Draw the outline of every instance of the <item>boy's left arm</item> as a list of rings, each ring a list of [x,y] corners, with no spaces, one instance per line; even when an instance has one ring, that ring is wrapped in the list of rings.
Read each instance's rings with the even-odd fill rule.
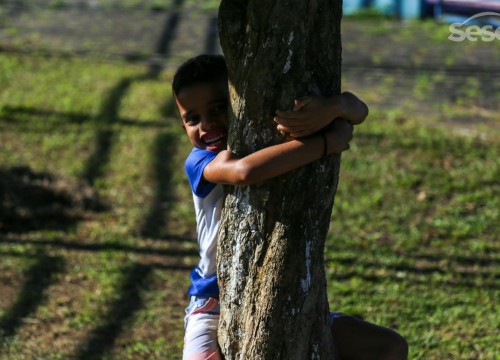
[[[316,132],[326,127],[334,120],[338,118],[342,118],[348,121],[353,125],[361,124],[368,115],[368,108],[365,103],[352,93],[346,91],[340,95],[336,95],[329,97],[308,96],[295,100],[293,111],[277,111],[274,121],[278,124],[277,129],[284,132],[289,133],[291,137],[296,138],[307,136]]]

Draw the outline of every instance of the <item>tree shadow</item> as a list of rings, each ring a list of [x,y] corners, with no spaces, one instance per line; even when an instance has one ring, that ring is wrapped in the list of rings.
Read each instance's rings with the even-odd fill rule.
[[[12,167],[5,169],[0,167],[0,233],[11,232],[24,232],[41,229],[53,229],[66,230],[72,228],[85,216],[85,212],[92,211],[103,211],[107,206],[98,200],[94,191],[84,184],[75,184],[65,179],[57,177],[46,172],[36,172],[27,167]]]
[[[5,315],[0,320],[0,345],[8,338],[14,335],[17,330],[23,323],[23,319],[34,313],[40,304],[44,303],[46,299],[46,289],[55,281],[55,277],[64,270],[65,264],[64,259],[60,257],[49,256],[44,254],[38,254],[35,258],[35,262],[27,271],[26,278],[22,287],[18,293],[17,298],[12,306],[7,310]]]
[[[350,270],[337,273],[333,277],[335,281],[347,281],[355,277],[357,277],[369,282],[378,283],[389,280],[392,282],[402,282],[420,284],[437,284],[455,287],[477,288],[479,286],[486,289],[500,289],[499,282],[500,274],[492,269],[484,267],[499,265],[499,260],[470,256],[452,256],[436,254],[432,255],[423,255],[415,254],[407,261],[402,262],[398,264],[384,264],[376,261],[360,260],[354,257],[342,258],[331,258],[326,261],[340,264],[351,267]],[[425,260],[431,262],[424,264],[415,264],[411,262],[419,260]],[[384,275],[373,275],[383,270]],[[352,269],[353,265],[359,266],[359,269]],[[440,265],[443,260],[447,266]],[[472,266],[466,269],[463,266]]]
[[[148,279],[151,274],[152,267],[138,264],[135,264],[123,270],[124,280],[119,291],[116,301],[110,304],[108,313],[104,317],[102,325],[94,329],[85,343],[81,345],[75,358],[81,360],[96,359],[100,358],[104,355],[113,347],[116,340],[135,313],[143,307],[143,300],[141,296],[141,290],[147,286]]]
[[[154,159],[154,175],[155,187],[153,199],[148,211],[140,226],[140,234],[144,236],[155,238],[161,237],[167,226],[167,222],[166,213],[168,212],[170,203],[173,198],[171,188],[171,184],[172,169],[170,168],[168,159],[171,159],[175,153],[177,146],[176,137],[167,132],[162,132],[157,135],[154,141],[151,154]],[[180,13],[184,0],[174,0],[173,6],[176,10],[171,13],[165,22],[163,30],[157,44],[156,52],[159,56],[166,57],[170,56],[170,46],[176,34],[179,23]],[[162,114],[167,117],[176,117],[174,100],[170,98],[162,109]],[[151,62],[149,68],[148,77],[152,79],[157,79],[162,69],[161,65],[155,62]]]
[[[153,199],[148,211],[143,221],[140,232],[142,236],[153,237],[160,237],[166,228],[167,224],[167,219],[166,215],[169,210],[171,202],[175,200],[173,195],[171,182],[172,172],[169,161],[175,153],[177,143],[174,135],[166,132],[157,135],[152,150],[154,174],[155,187]]]
[[[60,130],[62,125],[70,123],[79,125],[90,122],[95,122],[96,118],[88,114],[72,112],[61,112],[50,110],[38,109],[26,106],[5,106],[2,110],[3,115],[0,119],[0,121],[7,123],[19,123],[25,115],[38,117],[44,120],[47,124],[55,125],[51,131],[55,131]],[[134,119],[122,117],[116,120],[115,124],[122,126],[142,128],[162,128],[165,126],[157,121],[138,121]],[[37,130],[27,125],[22,131],[31,132],[36,132]],[[44,129],[39,132],[44,132],[47,130]]]
[[[219,53],[218,48],[218,17],[216,16],[211,16],[208,22],[208,25],[206,33],[205,46],[205,53],[208,54],[217,54]]]
[[[122,99],[133,82],[149,79],[153,80],[157,79],[163,67],[161,64],[155,61],[150,61],[148,72],[144,75],[138,77],[122,79],[113,89],[104,103],[98,117],[103,119],[104,128],[98,130],[96,138],[96,147],[94,153],[89,159],[85,170],[83,176],[92,186],[96,179],[103,176],[104,169],[109,160],[114,133],[111,126],[119,121],[119,109]],[[175,10],[171,12],[166,21],[162,32],[157,44],[156,52],[158,56],[167,57],[170,55],[170,48],[172,41],[175,37],[179,22],[180,14],[180,10],[185,0],[174,0],[173,7]],[[154,224],[154,220],[157,220],[164,211],[160,211],[162,205],[165,201],[166,191],[166,186],[157,186],[156,193],[159,197],[153,205],[145,221],[145,225],[141,229],[142,234],[146,228],[151,226],[152,230],[147,232],[157,235],[157,230],[162,224]],[[159,180],[161,175],[165,175],[170,176],[167,168],[161,164],[165,159],[164,145],[169,145],[173,138],[167,134],[160,134],[155,141],[154,149],[155,159],[156,178]]]
[[[151,157],[154,159],[153,164],[154,194],[148,211],[141,222],[139,231],[141,235],[152,238],[160,238],[165,237],[168,225],[167,220],[167,213],[169,212],[171,203],[176,200],[172,188],[172,175],[174,171],[171,161],[175,156],[178,145],[176,135],[166,131],[158,134],[154,141],[151,153]],[[169,118],[176,117],[176,109],[172,97],[163,104],[161,111],[163,118]]]
[[[179,118],[179,126],[181,123],[181,121],[179,117],[178,111],[176,107],[176,105],[172,97],[170,97],[164,104],[161,109],[161,113],[164,118]]]
[[[110,304],[108,312],[104,317],[102,325],[95,328],[84,343],[78,349],[76,359],[100,358],[111,350],[124,328],[132,319],[135,313],[143,307],[141,288],[147,283],[153,268],[168,270],[189,270],[192,266],[172,264],[155,263],[150,265],[134,264],[124,269],[124,279],[121,287],[117,292],[117,300]],[[134,120],[120,118],[119,113],[121,102],[134,82],[149,79],[157,79],[162,67],[151,66],[145,75],[122,79],[113,87],[104,101],[97,116],[89,116],[77,113],[61,113],[49,112],[49,115],[54,115],[62,121],[80,124],[89,121],[95,122],[96,130],[94,151],[89,157],[81,177],[89,184],[87,188],[91,191],[96,181],[104,176],[106,167],[109,163],[113,145],[116,135],[115,125],[125,123],[136,126],[143,126]],[[168,205],[172,199],[171,182],[171,171],[168,160],[174,154],[176,143],[174,135],[167,132],[162,132],[157,135],[152,147],[152,155],[154,159],[154,177],[156,185],[153,199],[149,210],[143,220],[141,232],[148,236],[159,237],[166,232]],[[36,309],[37,303],[24,300],[30,293],[31,299],[44,300],[44,290],[50,283],[42,277],[50,278],[56,270],[47,270],[46,256],[37,260],[38,267],[34,266],[29,272],[33,274],[26,283],[32,288],[32,294],[23,289],[19,292],[19,299],[0,324],[0,328],[6,334],[13,334],[25,316]],[[137,247],[118,244],[86,244],[57,240],[13,240],[7,239],[4,244],[18,243],[85,251],[102,251],[113,250],[170,256],[189,256],[196,255],[195,251],[179,249],[168,250]],[[171,43],[179,23],[179,12],[174,12],[167,20],[161,37],[158,43],[157,54],[169,57]],[[83,217],[66,215],[57,217],[46,215],[57,229],[73,227]],[[72,198],[53,196],[45,202],[56,208],[73,206]],[[46,112],[25,107],[7,108],[7,116],[13,113],[46,116]],[[10,213],[16,206],[2,199],[7,198],[2,190],[0,194],[2,213]],[[32,216],[33,229],[48,229],[48,220],[37,222],[38,218]],[[175,104],[169,100],[163,109],[166,114],[175,116]],[[83,209],[92,208],[101,203],[93,191],[93,200],[90,205],[84,205]],[[167,235],[170,241],[185,241],[189,239]],[[184,0],[175,0],[176,6],[181,6]],[[26,229],[26,224],[21,224],[18,231]],[[43,181],[50,181],[50,177],[43,177]],[[54,261],[54,269],[61,267]],[[8,225],[8,231],[12,231],[12,225]],[[0,179],[4,178],[0,172]],[[9,218],[8,224],[12,223]]]
[[[10,108],[4,109],[4,114],[24,114],[42,116],[46,115],[59,117],[61,122],[67,114],[66,120],[78,123],[89,121],[96,122],[97,129],[95,150],[88,160],[82,177],[90,186],[90,190],[97,179],[104,176],[104,170],[110,160],[113,139],[116,131],[113,126],[125,120],[119,118],[119,109],[123,98],[130,87],[134,82],[148,80],[158,80],[158,74],[150,71],[142,75],[123,79],[114,87],[103,104],[98,117],[91,117],[83,114],[59,113],[28,108]],[[158,134],[153,142],[151,156],[154,160],[153,171],[153,176],[155,184],[154,195],[149,210],[139,224],[139,233],[145,236],[155,238],[167,237],[176,242],[176,238],[166,234],[167,220],[167,213],[169,209],[169,204],[173,200],[171,180],[172,171],[169,160],[175,153],[177,143],[175,135],[164,130]],[[173,99],[169,99],[161,109],[163,116],[167,118],[177,117],[175,106]],[[75,221],[58,221],[47,211],[46,216],[57,224],[63,223],[73,227],[80,218],[75,218]],[[132,120],[126,120],[129,124],[139,126],[140,122]],[[98,194],[93,191],[93,196],[99,204]],[[166,126],[160,122],[156,122],[157,127]],[[45,226],[51,222],[44,221],[43,225]]]
[[[58,126],[65,123],[70,123],[79,125],[92,120],[93,118],[87,114],[67,112],[60,112],[38,109],[26,106],[15,106],[6,105],[2,109],[0,121],[7,123],[12,123],[18,125],[23,121],[25,116],[34,116],[42,118],[47,122]],[[31,126],[26,126],[26,130],[30,130]],[[25,122],[29,125],[27,121]]]
[[[162,71],[163,67],[162,61],[155,58],[165,58],[170,56],[171,50],[171,44],[176,35],[181,13],[181,8],[185,0],[174,0],[172,8],[173,8],[166,20],[162,31],[157,43],[155,50],[155,57],[149,61],[149,74],[152,76],[158,76],[161,71]]]
[[[94,152],[89,158],[82,177],[87,180],[90,185],[94,185],[96,180],[104,175],[104,168],[110,160],[110,156],[114,132],[112,125],[118,122],[119,116],[119,110],[122,100],[135,78],[126,78],[119,81],[117,85],[111,90],[107,98],[102,105],[98,118],[102,121],[96,135],[96,143]]]
[[[160,55],[165,56],[165,57],[170,55],[170,46],[172,41],[175,37],[179,22],[180,14],[179,10],[183,4],[185,0],[174,0],[173,4],[175,11],[171,12],[164,25],[163,30],[157,44],[156,52]]]
[[[109,93],[101,108],[97,118],[99,122],[97,125],[97,131],[95,141],[95,149],[93,153],[89,158],[82,176],[92,187],[98,178],[103,177],[105,168],[109,162],[112,148],[112,144],[115,136],[114,126],[118,124],[122,121],[119,116],[119,112],[122,100],[133,83],[148,80],[153,80],[157,78],[158,73],[150,72],[137,76],[122,79],[117,84]],[[132,120],[136,124],[137,122]]]
[[[163,249],[148,247],[133,246],[116,243],[83,243],[68,241],[61,239],[43,240],[15,239],[0,236],[0,245],[29,245],[53,247],[54,248],[74,251],[89,252],[104,252],[113,251],[122,252],[139,255],[156,255],[172,257],[193,257],[198,255],[198,251],[191,249]],[[168,235],[169,241],[190,242],[194,242],[194,239],[182,237],[176,237],[172,235]]]

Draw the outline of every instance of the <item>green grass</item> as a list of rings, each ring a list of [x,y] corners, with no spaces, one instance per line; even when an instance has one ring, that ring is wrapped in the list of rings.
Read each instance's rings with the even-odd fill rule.
[[[498,143],[483,142],[477,138],[451,136],[439,129],[419,125],[410,119],[398,124],[389,122],[375,124],[379,118],[376,113],[355,138],[355,148],[344,157],[341,182],[337,195],[327,252],[330,261],[328,269],[330,283],[329,296],[336,308],[345,309],[375,322],[395,327],[409,339],[413,359],[492,359],[498,352],[498,335],[495,331],[499,319],[497,310],[499,245],[498,239],[499,199],[499,150]]]
[[[171,104],[168,71],[154,78],[142,66],[113,62],[0,54],[0,178],[11,192],[1,195],[2,217],[10,211],[10,223],[1,222],[0,259],[0,330],[0,359],[62,359],[66,358],[145,359],[180,359],[189,269],[195,264],[194,217],[189,189],[183,171],[183,160],[190,148]],[[415,112],[392,108],[383,112],[374,108],[368,121],[357,129],[350,151],[343,156],[341,175],[326,250],[331,307],[398,330],[409,340],[412,359],[493,359],[500,352],[498,337],[499,259],[498,225],[499,213],[499,134],[492,129],[485,138],[481,128],[465,137]],[[349,89],[377,103],[376,93],[389,93],[394,80],[381,81],[377,88],[359,88],[347,79]],[[422,98],[436,80],[423,74],[415,79],[414,93]],[[467,99],[478,94],[480,86],[472,80],[462,96]],[[450,103],[448,110],[464,116],[473,116],[458,103]],[[56,221],[43,214],[56,214]],[[498,112],[487,115],[498,118]]]

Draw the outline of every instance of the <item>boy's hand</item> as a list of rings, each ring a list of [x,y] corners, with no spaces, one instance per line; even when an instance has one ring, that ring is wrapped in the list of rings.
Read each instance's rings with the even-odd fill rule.
[[[344,119],[340,118],[333,121],[331,125],[328,128],[326,134],[328,142],[327,146],[328,148],[328,154],[340,153],[350,148],[349,142],[352,140],[353,136],[354,126],[348,121]]]
[[[320,96],[305,96],[294,101],[294,107],[293,111],[276,111],[277,116],[273,119],[278,123],[277,130],[288,133],[293,138],[298,138],[310,135],[329,125],[334,119],[343,116],[342,109],[343,105],[341,96],[334,96],[329,98]]]
[[[295,100],[293,111],[277,111],[277,115],[274,119],[278,124],[277,130],[288,133],[293,139],[310,135],[327,126],[334,120],[338,118],[342,118],[354,125],[362,123],[366,118],[368,114],[368,108],[365,103],[352,93],[348,92],[344,92],[340,95],[335,95],[330,97],[314,96],[308,96]]]

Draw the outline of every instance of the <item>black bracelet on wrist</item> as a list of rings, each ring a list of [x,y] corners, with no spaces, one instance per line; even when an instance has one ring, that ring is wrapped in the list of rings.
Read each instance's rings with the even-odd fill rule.
[[[321,135],[321,136],[323,140],[323,153],[321,158],[325,158],[328,154],[328,148],[327,143],[326,132],[322,132]]]

